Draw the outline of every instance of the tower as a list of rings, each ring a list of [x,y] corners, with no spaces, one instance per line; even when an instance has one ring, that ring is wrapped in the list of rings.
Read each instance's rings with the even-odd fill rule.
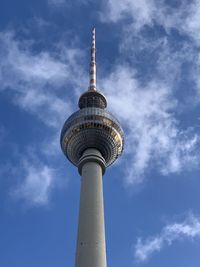
[[[78,103],[80,110],[72,114],[66,121],[62,129],[60,139],[62,151],[65,155],[74,165],[78,167],[79,174],[81,175],[81,187],[80,204],[78,232],[75,267],[106,267],[106,250],[105,237],[104,214],[102,177],[107,167],[113,163],[123,151],[123,145],[124,141],[122,128],[114,116],[106,110],[107,104],[105,96],[96,89],[96,56],[95,33],[95,28],[93,28],[92,33],[91,61],[90,64],[90,81],[88,90],[81,95]]]

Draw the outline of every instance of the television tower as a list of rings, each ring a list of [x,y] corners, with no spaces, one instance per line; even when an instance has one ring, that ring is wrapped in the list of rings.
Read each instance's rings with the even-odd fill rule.
[[[95,33],[95,27],[92,30],[92,40],[90,70],[90,81],[88,90],[81,95],[78,103],[80,110],[72,114],[66,121],[62,129],[60,139],[62,151],[65,155],[74,165],[78,167],[79,174],[82,176],[81,183],[80,205],[79,216],[78,232],[75,267],[106,267],[106,251],[103,195],[102,176],[104,175],[106,168],[114,162],[122,152],[124,142],[122,129],[119,123],[112,114],[106,110],[107,104],[105,96],[96,89],[96,56]]]

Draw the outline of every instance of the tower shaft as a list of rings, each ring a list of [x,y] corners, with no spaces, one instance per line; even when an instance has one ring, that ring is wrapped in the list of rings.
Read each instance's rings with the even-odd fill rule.
[[[103,187],[102,174],[104,171],[104,160],[99,151],[95,149],[87,149],[84,153],[79,162],[79,171],[82,177],[81,184],[80,208],[79,213],[79,217],[78,236],[77,240],[76,261],[75,267],[106,267],[106,253],[105,234],[104,215],[103,192]]]

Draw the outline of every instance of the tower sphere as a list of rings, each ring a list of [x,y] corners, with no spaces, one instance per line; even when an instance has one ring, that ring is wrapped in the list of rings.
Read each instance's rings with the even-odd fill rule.
[[[105,110],[98,107],[93,106],[84,108],[72,114],[66,121],[63,127],[61,134],[61,146],[63,151],[66,156],[74,165],[78,166],[79,160],[86,149],[90,148],[94,148],[100,151],[102,155],[105,160],[106,167],[112,164],[122,152],[123,148],[123,132],[119,123],[112,114]]]
[[[62,129],[60,139],[62,151],[66,156],[75,166],[79,166],[79,161],[86,149],[93,148],[98,150],[104,158],[106,167],[112,164],[118,157],[122,153],[124,141],[122,128],[117,120],[111,113],[106,110],[107,104],[105,96],[96,90],[96,64],[95,57],[96,53],[95,42],[95,35],[93,35],[93,43],[91,51],[90,74],[90,85],[88,91],[82,94],[79,100],[79,110],[71,115],[66,121]]]

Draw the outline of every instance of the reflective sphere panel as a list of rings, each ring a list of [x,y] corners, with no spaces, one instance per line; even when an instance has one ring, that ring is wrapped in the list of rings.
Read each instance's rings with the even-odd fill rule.
[[[95,148],[99,150],[104,158],[107,166],[111,165],[117,158],[122,152],[123,148],[123,132],[119,123],[112,114],[103,109],[94,107],[90,107],[86,108],[83,108],[71,115],[64,125],[61,134],[61,146],[63,151],[66,156],[73,164],[77,166],[80,158],[85,150],[89,148]]]

